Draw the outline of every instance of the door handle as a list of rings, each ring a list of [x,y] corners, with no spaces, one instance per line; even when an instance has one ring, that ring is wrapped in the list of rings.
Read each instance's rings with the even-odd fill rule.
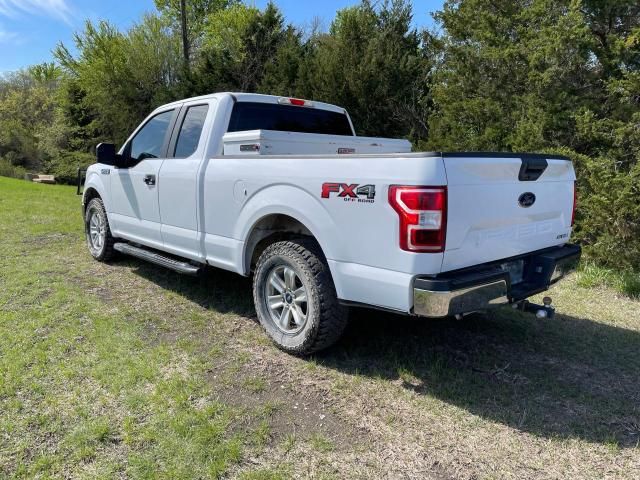
[[[543,158],[522,158],[521,168],[520,169],[518,179],[521,181],[536,181],[542,174],[548,166],[547,160]]]
[[[156,183],[156,176],[154,175],[145,175],[144,179],[144,183],[150,186],[154,186]]]

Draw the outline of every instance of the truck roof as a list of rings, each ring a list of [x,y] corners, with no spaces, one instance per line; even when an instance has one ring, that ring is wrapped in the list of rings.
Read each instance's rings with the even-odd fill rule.
[[[240,92],[220,92],[178,100],[157,108],[162,108],[196,100],[205,100],[213,98],[218,98],[224,96],[232,96],[237,102],[252,102],[278,104],[280,98],[292,98],[287,96],[279,96]],[[330,104],[316,101],[304,100],[311,102],[315,108],[341,113],[346,113],[345,108]]]

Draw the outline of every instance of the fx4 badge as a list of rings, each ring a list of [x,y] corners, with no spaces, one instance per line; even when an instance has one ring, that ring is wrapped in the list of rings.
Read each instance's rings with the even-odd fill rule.
[[[365,185],[341,183],[327,182],[322,185],[321,197],[326,199],[331,198],[331,194],[336,194],[337,197],[349,202],[372,203],[375,201],[375,185],[369,184]]]

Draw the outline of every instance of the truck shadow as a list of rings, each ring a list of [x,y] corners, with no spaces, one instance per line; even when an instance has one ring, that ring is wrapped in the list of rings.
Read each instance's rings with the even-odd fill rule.
[[[504,424],[517,430],[549,438],[577,438],[592,442],[633,448],[640,444],[640,333],[588,319],[557,314],[553,320],[540,320],[530,315],[506,309],[472,315],[460,321],[453,319],[431,320],[411,318],[372,310],[354,309],[345,335],[338,345],[315,356],[317,364],[351,375],[385,379],[423,396],[430,396],[464,409],[482,418]],[[232,312],[255,321],[250,280],[225,271],[210,270],[201,278],[184,277],[138,260],[125,260],[135,273],[208,309],[218,312]]]
[[[352,314],[352,320],[343,339],[338,346],[318,356],[319,363],[348,374],[383,378],[398,383],[420,395],[431,396],[464,409],[482,418],[504,424],[521,431],[549,438],[579,438],[586,441],[635,448],[640,442],[640,333],[587,319],[557,314],[553,320],[540,319],[504,308],[485,314],[476,314],[459,321],[454,319],[432,320],[418,319],[362,310]]]
[[[202,275],[195,277],[178,274],[159,266],[154,265],[131,257],[118,260],[116,265],[132,267],[132,272],[152,282],[166,290],[174,292],[197,304],[203,308],[221,313],[233,313],[254,319],[257,319],[253,305],[251,280],[234,273],[218,269],[207,269]]]

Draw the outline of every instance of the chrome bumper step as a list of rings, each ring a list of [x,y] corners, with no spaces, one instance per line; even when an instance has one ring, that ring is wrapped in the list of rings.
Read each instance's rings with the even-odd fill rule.
[[[571,271],[575,269],[581,255],[581,249],[578,245],[566,244],[561,246],[544,249],[509,259],[505,259],[456,272],[447,272],[435,277],[418,277],[414,279],[413,292],[413,315],[436,318],[441,317],[459,315],[507,304],[519,304],[526,311],[536,313],[544,311],[546,317],[552,318],[553,314],[552,308],[547,305],[543,306],[521,302],[534,295],[544,291]],[[511,270],[504,267],[508,263],[512,263],[516,260],[520,260],[524,263],[517,282]]]
[[[509,303],[508,295],[508,288],[506,280],[499,280],[494,282],[453,291],[431,291],[414,288],[414,311],[416,315],[435,318],[478,311]]]

